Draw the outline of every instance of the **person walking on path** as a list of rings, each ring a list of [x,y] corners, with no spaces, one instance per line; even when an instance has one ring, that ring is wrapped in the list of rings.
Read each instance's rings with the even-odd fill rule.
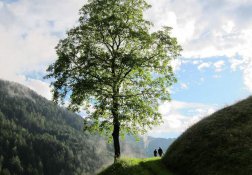
[[[155,148],[154,153],[154,157],[157,157],[157,150]]]
[[[160,157],[163,155],[163,151],[159,146],[158,153]]]

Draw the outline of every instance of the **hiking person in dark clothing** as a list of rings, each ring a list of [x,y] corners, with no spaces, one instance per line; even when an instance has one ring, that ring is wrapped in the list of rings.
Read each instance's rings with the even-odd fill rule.
[[[155,148],[154,152],[154,156],[157,157],[157,150]]]
[[[160,157],[163,155],[163,151],[159,146],[158,153]]]

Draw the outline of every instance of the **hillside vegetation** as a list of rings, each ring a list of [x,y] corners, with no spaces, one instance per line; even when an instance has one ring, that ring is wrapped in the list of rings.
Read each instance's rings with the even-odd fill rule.
[[[166,165],[168,167],[181,175],[248,175],[252,174],[252,97],[249,98],[234,105],[223,109],[202,120],[190,128],[179,137],[171,146],[166,153],[163,161]]]
[[[174,175],[170,172],[169,172],[162,162],[160,158],[137,159],[135,159],[137,158],[124,158],[117,162],[118,163],[112,165],[106,169],[102,172],[97,175]]]
[[[97,136],[91,136],[86,133],[82,132],[82,119],[77,115],[57,106],[29,89],[23,86],[17,84],[4,81],[0,81],[0,155],[0,175],[14,174],[23,175],[39,175],[43,174],[50,175],[64,174],[68,175],[83,174],[93,174],[101,167],[112,159],[112,147],[106,144],[106,141]]]
[[[40,96],[28,88],[15,83],[0,80],[0,175],[8,175],[12,174],[25,175],[55,175],[59,174],[63,175],[94,174],[104,166],[113,161],[113,149],[112,144],[108,144],[108,141],[97,135],[90,135],[82,131],[83,121],[81,117],[58,106]],[[159,139],[148,137],[137,142],[132,136],[127,136],[121,145],[122,150],[122,154],[134,157],[145,157],[152,156],[152,151],[153,147],[157,147],[161,140],[163,145],[167,145],[164,149],[170,145],[174,139]]]

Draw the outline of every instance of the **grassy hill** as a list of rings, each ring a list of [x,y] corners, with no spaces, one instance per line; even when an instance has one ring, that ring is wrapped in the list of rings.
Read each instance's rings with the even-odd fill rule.
[[[199,122],[190,128],[179,137],[171,146],[166,153],[164,159],[165,165],[179,174],[184,175],[248,175],[252,174],[252,97],[249,98],[229,107],[227,107],[215,113]]]
[[[144,159],[126,158],[122,158],[120,161],[113,165],[112,165],[106,169],[102,172],[97,175],[174,175],[169,171],[167,169],[161,161],[161,159],[159,158],[148,158]]]

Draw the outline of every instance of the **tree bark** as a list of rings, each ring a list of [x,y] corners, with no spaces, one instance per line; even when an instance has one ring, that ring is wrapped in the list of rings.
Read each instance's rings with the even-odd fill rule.
[[[120,130],[119,113],[119,106],[117,94],[119,93],[119,89],[115,88],[114,90],[113,105],[112,109],[113,121],[113,125],[114,127],[112,135],[113,136],[114,148],[114,164],[120,157],[120,143],[119,138],[120,134]]]
[[[120,123],[117,121],[115,121],[114,124],[114,129],[112,134],[114,143],[114,164],[120,157],[120,143],[119,139]]]

